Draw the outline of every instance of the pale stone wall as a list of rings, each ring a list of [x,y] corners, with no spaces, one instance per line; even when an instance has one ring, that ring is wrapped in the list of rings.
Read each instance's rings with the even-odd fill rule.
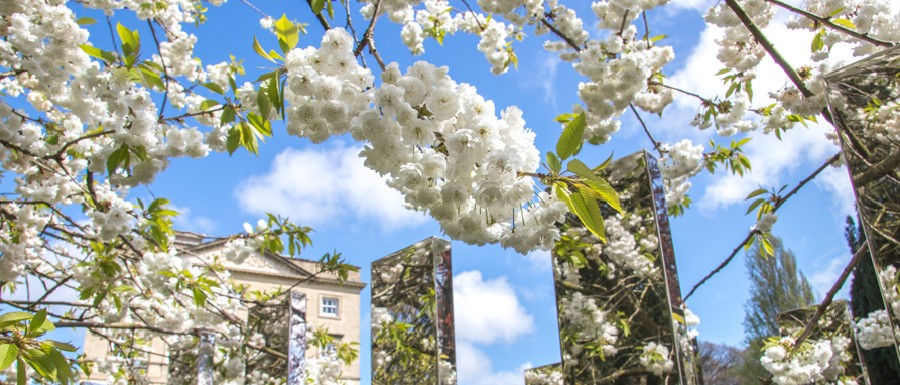
[[[297,291],[307,296],[307,324],[317,328],[326,327],[330,335],[337,337],[342,342],[360,342],[361,325],[360,292],[365,286],[358,272],[351,272],[344,283],[339,282],[336,275],[332,273],[322,273],[310,278],[310,273],[315,273],[319,268],[318,262],[267,255],[263,258],[249,260],[240,265],[226,265],[234,281],[248,285],[250,290],[268,291],[277,289]],[[168,371],[166,345],[160,338],[151,343],[155,354],[148,355],[148,377],[153,384],[166,384]],[[87,359],[98,359],[109,354],[109,342],[101,337],[88,332],[84,342],[84,352]],[[179,240],[178,245],[186,248],[190,247],[197,257],[202,259],[219,251],[222,243],[204,244],[197,244],[194,239]],[[351,365],[343,369],[343,378],[348,385],[358,385],[360,377],[359,359]],[[333,298],[339,301],[337,317],[321,312],[322,298]],[[104,384],[106,378],[95,372],[85,380]],[[306,354],[308,358],[316,357],[321,353],[315,348],[310,347]],[[246,310],[236,316],[246,320],[247,314]],[[307,281],[298,284],[303,279]]]

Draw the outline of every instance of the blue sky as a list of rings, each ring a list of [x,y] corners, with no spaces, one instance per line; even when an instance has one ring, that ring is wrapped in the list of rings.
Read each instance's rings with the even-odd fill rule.
[[[399,194],[385,186],[376,174],[364,168],[356,155],[361,144],[342,136],[317,146],[277,129],[256,157],[240,150],[233,156],[214,154],[202,160],[177,160],[150,186],[133,189],[132,197],[165,196],[183,213],[176,223],[180,228],[220,236],[242,231],[243,222],[254,223],[267,212],[288,216],[297,223],[314,227],[313,245],[301,256],[312,259],[336,249],[362,268],[362,276],[368,281],[370,262],[424,238],[441,233],[433,220],[404,209]],[[522,384],[521,368],[559,362],[559,354],[549,254],[537,251],[525,256],[496,246],[476,247],[453,241],[459,371],[460,385]],[[686,215],[671,222],[683,293],[728,255],[754,222],[741,198],[761,184],[765,187],[796,183],[838,150],[822,136],[828,128],[811,126],[790,131],[781,142],[771,136],[754,139],[746,150],[754,164],[754,172],[742,180],[721,173],[697,176],[690,194],[696,204]],[[448,66],[455,81],[475,84],[483,96],[494,101],[498,110],[513,105],[520,106],[542,153],[553,148],[560,128],[552,119],[578,102],[576,92],[579,79],[568,65],[540,48],[546,36],[529,36],[524,43],[515,43],[520,68],[500,77],[492,76],[474,38],[462,35],[449,37],[441,48],[434,40],[425,41],[426,55],[414,59],[400,43],[399,28],[383,18],[376,29],[377,47],[386,61],[398,61],[402,69],[419,59]],[[826,291],[850,256],[842,234],[844,219],[854,208],[846,169],[831,168],[781,209],[774,231],[794,253],[820,297]],[[715,60],[714,31],[706,30],[700,15],[712,3],[705,0],[688,0],[650,14],[651,35],[668,34],[661,43],[675,46],[676,60],[665,69],[672,83],[709,97],[725,92],[721,82],[713,76],[722,66]],[[275,39],[259,26],[257,13],[237,0],[219,8],[211,7],[207,24],[198,30],[198,55],[208,64],[228,59],[229,52],[245,60],[249,82],[268,64],[251,51],[252,36],[257,35],[264,46],[275,47]],[[741,256],[697,293],[688,304],[701,318],[700,339],[736,345],[743,341],[743,310],[749,290]],[[687,126],[697,109],[695,100],[679,98],[662,118],[643,114],[657,140],[675,142],[686,137],[701,144],[714,134]],[[618,157],[651,146],[631,115],[625,115],[622,129],[608,145],[586,146],[581,155],[587,164],[598,163],[614,153]],[[309,23],[310,35],[301,38],[300,46],[317,45],[321,29],[311,18],[303,2],[254,1],[255,5],[276,18],[282,14]],[[811,35],[770,28],[778,46],[793,64],[806,62]],[[754,86],[759,99],[787,82],[772,63],[765,63]],[[369,383],[368,328],[364,326],[361,357],[363,383]],[[92,26],[92,39],[98,46],[109,39],[104,22]],[[591,24],[588,1],[571,2]],[[368,325],[368,288],[362,293],[363,325]],[[127,16],[122,22],[132,28],[146,26]],[[365,28],[361,18],[355,17],[357,32]],[[92,14],[75,8],[79,16]]]

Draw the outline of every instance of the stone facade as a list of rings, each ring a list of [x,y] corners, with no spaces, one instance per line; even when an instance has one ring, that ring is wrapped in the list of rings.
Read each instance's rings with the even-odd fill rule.
[[[358,272],[350,272],[346,281],[340,282],[336,274],[322,273],[310,279],[309,277],[320,269],[317,261],[284,257],[268,254],[252,257],[239,265],[225,265],[235,282],[247,285],[250,290],[269,291],[281,288],[286,289],[296,285],[292,290],[306,295],[308,309],[306,319],[308,325],[315,327],[326,327],[331,335],[341,342],[360,342],[360,293],[366,284],[362,282]],[[224,241],[205,242],[201,236],[179,232],[176,242],[184,257],[202,260],[204,255],[212,255],[221,251]],[[166,344],[159,338],[151,343],[155,354],[147,355],[147,375],[152,384],[167,384],[168,365]],[[87,359],[97,359],[108,355],[110,347],[107,341],[89,332],[84,340],[84,352]],[[343,380],[349,385],[358,385],[360,380],[360,369],[358,360],[343,369]],[[105,383],[106,376],[93,372],[90,377],[85,379],[88,383]],[[307,358],[316,357],[321,353],[311,346],[306,354]],[[247,310],[238,315],[246,320]],[[306,282],[298,283],[306,278]]]

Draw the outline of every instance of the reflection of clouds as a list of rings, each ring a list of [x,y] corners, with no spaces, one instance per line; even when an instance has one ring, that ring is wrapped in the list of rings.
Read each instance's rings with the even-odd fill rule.
[[[521,304],[514,290],[505,277],[484,280],[480,271],[467,271],[454,276],[454,300],[457,329],[457,337],[461,341],[484,344],[490,344],[498,341],[511,342],[520,336],[533,331],[535,327],[533,318]]]
[[[524,384],[524,371],[532,367],[531,363],[527,362],[510,371],[494,371],[493,363],[490,357],[472,344],[463,342],[457,345],[459,374],[459,385],[520,385]]]

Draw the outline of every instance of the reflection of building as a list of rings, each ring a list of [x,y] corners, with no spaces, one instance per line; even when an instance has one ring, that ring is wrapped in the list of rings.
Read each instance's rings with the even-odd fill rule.
[[[331,335],[339,342],[360,342],[360,292],[365,286],[357,272],[350,272],[346,281],[340,282],[335,274],[323,273],[311,278],[320,268],[320,264],[315,261],[282,257],[267,253],[263,255],[249,258],[240,265],[226,264],[225,268],[231,272],[232,278],[236,283],[248,285],[249,290],[270,291],[280,288],[285,289],[298,285],[291,290],[305,294],[307,301],[306,323],[313,327],[326,327]],[[176,242],[182,256],[199,261],[222,251],[225,241],[205,242],[201,236],[179,233]],[[158,339],[152,342],[153,351],[162,355],[147,355],[147,375],[152,384],[166,384],[168,371],[166,343]],[[88,360],[97,359],[107,355],[111,347],[107,341],[88,332],[84,342],[84,353]],[[356,361],[349,367],[343,369],[343,380],[349,385],[359,384],[360,362]],[[104,383],[107,375],[94,372],[87,380],[96,383]],[[323,354],[311,347],[306,354],[308,359]],[[246,318],[248,312],[244,311],[241,317]]]

